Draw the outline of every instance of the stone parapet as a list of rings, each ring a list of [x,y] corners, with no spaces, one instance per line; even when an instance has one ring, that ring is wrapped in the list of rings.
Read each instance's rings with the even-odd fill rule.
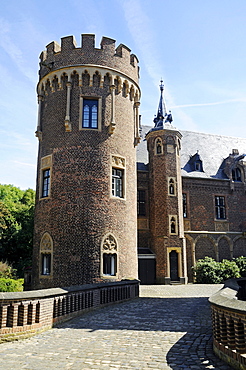
[[[235,369],[246,370],[246,343],[245,339],[246,329],[246,312],[245,297],[240,293],[243,291],[246,284],[246,279],[231,279],[226,282],[224,286],[220,291],[209,298],[212,310],[213,328],[213,346],[215,354]],[[237,298],[242,298],[242,300]]]
[[[68,320],[85,312],[99,308],[103,306],[132,299],[138,297],[139,293],[139,280],[126,281],[107,283],[91,284],[80,286],[73,286],[66,288],[54,288],[30,291],[9,293],[0,293],[0,343],[2,342],[20,339],[28,337],[42,331],[49,329],[58,323]]]
[[[69,65],[73,66],[87,64],[93,64],[111,67],[111,68],[120,70],[137,82],[139,75],[138,59],[127,46],[121,44],[117,47],[115,47],[115,40],[103,36],[99,48],[95,48],[95,35],[91,34],[82,34],[82,40],[81,47],[77,47],[74,36],[69,36],[61,38],[61,45],[54,41],[50,43],[46,46],[46,50],[41,53],[40,58],[40,78],[41,78],[53,70],[60,69]]]

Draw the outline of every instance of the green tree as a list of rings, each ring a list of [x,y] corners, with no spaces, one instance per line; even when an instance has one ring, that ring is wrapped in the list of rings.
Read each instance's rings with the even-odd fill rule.
[[[32,252],[33,224],[34,212],[35,193],[34,190],[30,189],[24,191],[11,185],[0,185],[0,260],[7,260],[17,271],[18,276],[23,277],[23,267],[31,264]]]

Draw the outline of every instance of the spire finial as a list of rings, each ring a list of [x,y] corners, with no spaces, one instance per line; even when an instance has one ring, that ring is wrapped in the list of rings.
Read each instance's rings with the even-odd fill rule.
[[[163,92],[164,88],[163,81],[161,77],[160,84],[161,82],[160,87],[160,91]]]

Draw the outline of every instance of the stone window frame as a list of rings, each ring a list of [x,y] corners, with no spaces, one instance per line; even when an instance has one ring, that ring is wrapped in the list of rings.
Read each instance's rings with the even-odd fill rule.
[[[178,219],[177,215],[169,215],[169,235],[178,235]],[[174,223],[175,231],[173,232],[172,230],[173,226],[173,222]]]
[[[102,279],[117,279],[119,274],[118,271],[119,270],[118,265],[119,267],[118,258],[118,243],[116,238],[113,233],[109,232],[103,236],[101,244],[101,253],[100,274]],[[115,266],[115,274],[106,274],[104,271],[104,256],[105,256],[108,255],[115,256],[116,261]]]
[[[40,169],[40,173],[39,192],[39,198],[40,200],[45,199],[49,199],[51,195],[52,174],[52,155],[49,155],[41,158]],[[43,196],[44,180],[45,180],[44,175],[46,170],[49,170],[49,184],[48,195]]]
[[[178,274],[179,278],[182,277],[183,270],[182,267],[182,251],[181,247],[167,247],[167,274],[170,279],[171,272],[170,269],[170,254],[172,251],[176,251],[178,255]]]
[[[126,200],[126,161],[125,157],[117,155],[111,155],[111,167],[110,172],[111,170],[110,181],[110,197],[114,199]],[[113,170],[121,170],[122,172],[122,196],[117,196],[113,194]]]
[[[80,96],[79,109],[79,130],[101,131],[102,129],[102,97],[98,96]],[[83,127],[83,114],[84,100],[95,100],[98,102],[97,107],[97,128],[88,127]]]
[[[177,195],[177,185],[176,178],[174,177],[168,177],[168,194],[169,196],[173,196],[173,197]],[[173,192],[170,190],[173,189]]]
[[[225,195],[214,195],[214,207],[215,217],[215,221],[227,221],[228,216],[227,213],[227,204]],[[219,198],[223,199],[223,204],[217,204],[217,199]],[[220,214],[218,214],[222,212],[224,213],[224,217],[218,217],[216,216],[220,216]]]
[[[155,139],[154,148],[155,155],[162,155],[164,153],[163,146],[163,142],[161,138],[162,137],[158,137]]]
[[[42,236],[40,243],[40,278],[52,278],[53,276],[53,240],[51,236],[48,232],[45,232]],[[50,272],[48,273],[43,273],[43,257],[49,255],[50,257]]]

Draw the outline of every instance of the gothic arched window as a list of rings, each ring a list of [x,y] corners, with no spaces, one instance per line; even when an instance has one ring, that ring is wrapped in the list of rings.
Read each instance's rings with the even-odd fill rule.
[[[162,154],[163,152],[163,147],[162,140],[159,138],[157,138],[155,142],[155,154]]]
[[[176,188],[175,179],[173,178],[169,178],[168,185],[168,194],[171,195],[175,196],[176,194]]]
[[[112,234],[109,234],[104,237],[102,244],[102,274],[105,276],[116,276],[117,272],[117,244],[116,240]]]
[[[42,237],[40,244],[41,262],[41,275],[51,275],[52,271],[52,264],[53,246],[53,242],[51,237],[49,233],[45,232],[43,236]]]

